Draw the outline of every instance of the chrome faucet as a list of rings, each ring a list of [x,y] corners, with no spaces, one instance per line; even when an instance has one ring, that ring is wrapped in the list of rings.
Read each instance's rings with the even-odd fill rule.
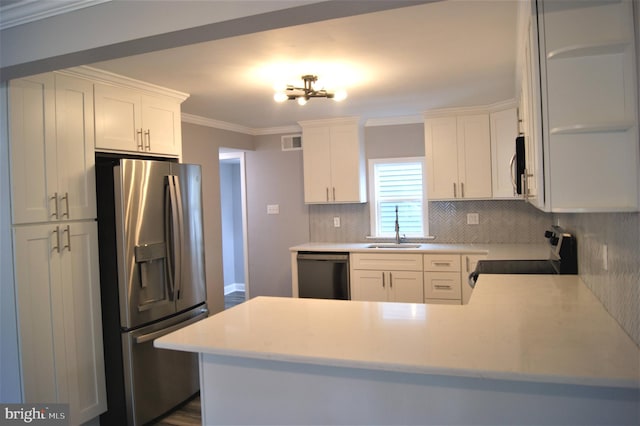
[[[399,222],[398,215],[398,207],[396,204],[395,209],[395,240],[396,244],[400,244],[401,242]]]

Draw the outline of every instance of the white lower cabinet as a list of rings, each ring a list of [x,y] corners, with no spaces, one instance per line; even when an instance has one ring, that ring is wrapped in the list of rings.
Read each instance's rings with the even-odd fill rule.
[[[106,411],[107,405],[105,384],[100,299],[97,224],[93,221],[82,221],[19,226],[14,226],[15,265],[24,399],[25,403],[47,402],[58,403],[68,403],[70,407],[70,424],[79,424],[87,421]]]
[[[359,253],[351,254],[351,299],[363,301],[381,301],[415,303],[424,303],[422,271],[422,254]]]
[[[461,258],[460,254],[424,254],[424,291],[425,303],[458,304],[462,304],[461,273]]]

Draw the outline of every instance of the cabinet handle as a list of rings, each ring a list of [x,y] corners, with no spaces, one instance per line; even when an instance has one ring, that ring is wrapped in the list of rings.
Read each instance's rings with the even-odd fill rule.
[[[70,253],[71,249],[71,244],[70,229],[70,225],[67,225],[63,232],[66,232],[67,236],[67,244],[61,248],[63,251],[66,247]]]
[[[470,269],[469,256],[465,256],[466,270],[468,272],[472,272],[468,269]]]
[[[386,273],[382,272],[382,287],[385,288],[385,274]]]
[[[434,285],[434,288],[438,290],[450,290],[451,288],[451,286],[449,285]]]
[[[56,191],[53,196],[48,199],[54,201],[54,206],[55,208],[54,213],[51,214],[51,217],[55,217],[55,219],[59,219],[58,204],[58,194]]]
[[[61,196],[61,200],[65,200],[65,205],[66,209],[65,213],[62,214],[62,217],[66,217],[68,219],[70,218],[69,213],[69,197],[68,192],[65,192],[65,194],[62,198]]]
[[[146,129],[148,130],[145,132],[144,132],[146,143],[146,147],[145,147],[147,151],[150,151],[150,129]]]
[[[140,150],[144,150],[143,133],[143,129],[141,128],[136,131],[136,138],[137,148]]]
[[[516,159],[516,154],[515,152],[511,158],[509,165],[511,181],[513,191],[513,195],[516,196],[517,194],[516,171],[516,167],[515,163]]]
[[[464,183],[462,183],[464,182],[460,183],[461,189],[461,198],[464,198],[465,194],[464,196]]]
[[[454,181],[453,186],[453,190],[454,198],[457,198],[456,184]]]
[[[333,201],[336,201],[335,188],[334,186],[332,189],[333,197]]]
[[[60,253],[60,237],[59,226],[56,226],[52,233],[55,234],[56,238],[56,245],[52,247],[52,251],[57,251],[55,252]]]
[[[330,188],[326,187],[326,200],[328,203],[329,199],[329,189]]]
[[[433,262],[434,266],[450,266],[451,264],[451,262]]]
[[[392,274],[393,273],[389,272],[390,282],[390,288],[392,288],[393,287],[393,283]]]

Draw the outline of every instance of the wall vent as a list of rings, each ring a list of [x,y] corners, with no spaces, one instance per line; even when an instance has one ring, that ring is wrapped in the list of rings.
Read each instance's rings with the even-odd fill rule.
[[[282,151],[302,150],[302,134],[295,134],[293,135],[286,135],[282,136],[281,141]]]

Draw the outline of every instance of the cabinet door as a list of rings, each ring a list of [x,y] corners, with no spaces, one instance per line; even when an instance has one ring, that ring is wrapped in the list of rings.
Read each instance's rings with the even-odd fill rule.
[[[424,303],[423,276],[422,272],[412,271],[388,271],[389,283],[389,296],[388,300],[391,302],[418,303]]]
[[[358,127],[354,125],[338,125],[330,127],[331,155],[331,199],[335,202],[362,202],[366,201],[363,179],[364,168],[360,165],[362,154],[360,147],[359,134]]]
[[[15,272],[20,342],[20,348],[24,399],[24,403],[49,402],[61,402],[66,394],[66,377],[61,373],[66,370],[64,339],[65,335],[63,322],[55,320],[64,316],[60,280],[60,240],[59,227],[48,225],[14,227]]]
[[[351,299],[361,301],[387,301],[387,289],[388,283],[384,271],[353,270],[351,276]]]
[[[179,156],[181,153],[181,129],[180,106],[179,102],[174,102],[164,99],[148,96],[143,96],[141,105],[143,137],[143,151],[157,154],[163,154]]]
[[[96,203],[94,138],[93,85],[90,81],[57,74],[55,78],[56,92],[56,124],[58,173],[59,213],[61,219],[91,219],[96,217]]]
[[[457,300],[459,305],[461,302],[461,290],[460,273],[456,272],[424,272],[424,287],[425,297],[431,299],[444,299]]]
[[[61,286],[64,315],[64,345],[66,349],[66,381],[68,385],[68,401],[71,408],[71,424],[83,423],[106,411],[106,395],[101,317],[97,225],[94,221],[73,223],[60,226],[62,251]]]
[[[57,208],[55,193],[57,192],[56,137],[55,132],[55,101],[54,74],[50,73],[33,76],[17,80],[12,80],[9,84],[9,130],[13,199],[13,224],[28,223],[49,221]]]
[[[492,198],[516,198],[516,193],[512,179],[514,171],[512,167],[513,163],[512,160],[515,154],[515,140],[518,134],[518,119],[515,107],[505,110],[492,113],[490,115],[491,156],[492,186]]]
[[[489,118],[488,114],[473,115],[458,117],[457,121],[458,167],[459,188],[457,198],[491,198],[491,148]]]
[[[40,402],[45,401],[70,404],[70,424],[79,424],[92,419],[106,410],[106,393],[104,371],[99,280],[97,234],[97,223],[93,222],[69,222],[55,226],[50,224],[18,227],[14,228],[14,239],[16,250],[16,275],[23,381],[25,402]]]
[[[330,132],[329,127],[309,127],[303,129],[303,163],[305,203],[326,203],[330,201],[331,176],[331,161]]]
[[[132,90],[100,84],[95,84],[94,90],[95,98],[95,128],[96,134],[95,147],[99,149],[123,151],[141,151],[143,147],[142,141],[141,99],[139,94]]]
[[[523,96],[522,106],[525,110],[522,115],[523,119],[525,138],[526,184],[526,200],[541,210],[545,208],[544,187],[544,178],[542,148],[542,132],[541,113],[542,115],[540,84],[540,63],[538,53],[537,30],[533,16],[530,16],[527,25],[526,40],[524,45]],[[534,9],[536,4],[531,4]]]
[[[458,181],[458,161],[457,132],[456,117],[444,117],[440,118],[427,119],[425,123],[425,151],[427,159],[428,188],[427,197],[430,199],[453,199],[459,194]]]

